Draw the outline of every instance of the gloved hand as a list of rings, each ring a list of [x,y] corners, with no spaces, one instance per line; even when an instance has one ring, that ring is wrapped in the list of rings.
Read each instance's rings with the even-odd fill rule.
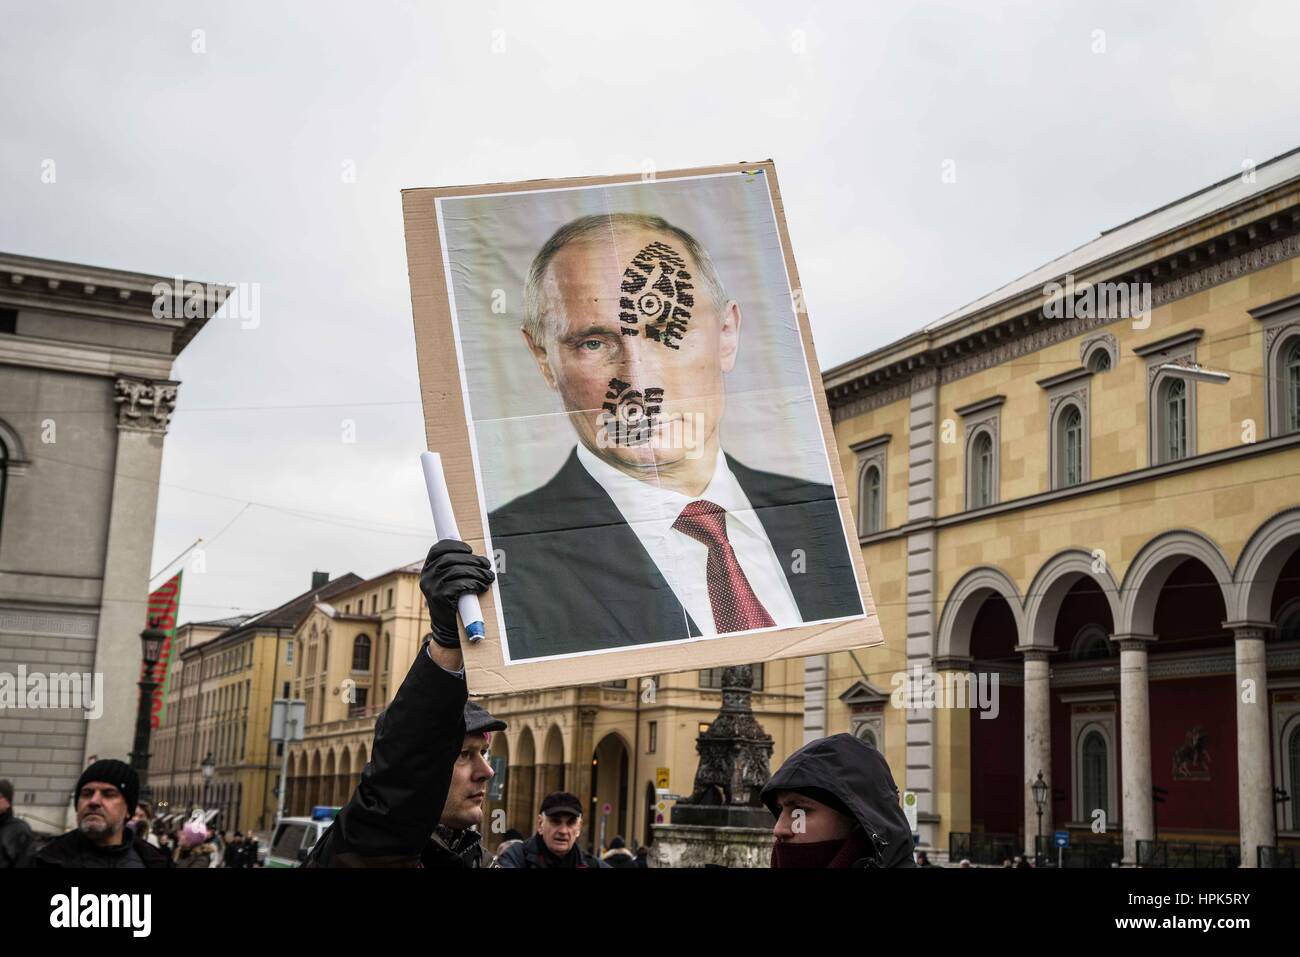
[[[457,600],[463,594],[485,592],[495,578],[490,559],[473,554],[468,545],[460,541],[447,539],[438,542],[430,549],[421,573],[420,586],[430,610],[433,640],[443,647],[454,648],[460,646],[457,628]]]

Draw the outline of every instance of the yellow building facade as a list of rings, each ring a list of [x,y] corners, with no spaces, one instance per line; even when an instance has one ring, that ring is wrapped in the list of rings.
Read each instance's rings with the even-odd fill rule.
[[[282,756],[281,744],[270,741],[270,721],[273,700],[290,694],[293,663],[291,644],[294,628],[316,603],[361,580],[351,574],[332,580],[323,573],[314,573],[312,589],[273,610],[242,618],[181,626],[177,633],[178,665],[168,692],[168,713],[151,746],[156,757],[150,776],[163,826],[176,826],[196,810],[203,810],[213,828],[269,833],[275,821]]]
[[[917,794],[923,846],[964,856],[1033,846],[1036,834],[1065,829],[1128,862],[1163,863],[1183,853],[1245,866],[1273,860],[1300,836],[1300,817],[1273,799],[1275,786],[1295,795],[1300,779],[1300,305],[1300,156],[1292,153],[1123,226],[906,338],[825,373],[842,469],[851,477],[862,547],[886,640],[883,647],[828,656],[824,664],[825,729],[878,736],[901,786]],[[944,688],[998,677],[1001,714],[904,697],[917,681]],[[1041,811],[1031,789],[1041,770],[1047,790]]]

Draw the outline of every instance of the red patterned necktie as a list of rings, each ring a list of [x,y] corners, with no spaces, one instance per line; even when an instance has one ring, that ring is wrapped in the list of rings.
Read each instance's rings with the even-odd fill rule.
[[[725,509],[704,499],[686,505],[672,527],[706,546],[708,550],[706,577],[709,597],[716,631],[721,634],[775,626],[775,622],[754,593],[727,537]]]

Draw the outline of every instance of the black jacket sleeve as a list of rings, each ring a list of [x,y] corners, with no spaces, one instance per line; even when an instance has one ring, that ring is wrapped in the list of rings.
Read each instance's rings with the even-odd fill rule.
[[[464,714],[467,692],[464,676],[456,676],[434,663],[423,646],[391,703],[377,721],[371,756],[363,771],[356,791],[314,848],[304,867],[417,866],[420,854],[441,817],[453,770],[465,736]]]

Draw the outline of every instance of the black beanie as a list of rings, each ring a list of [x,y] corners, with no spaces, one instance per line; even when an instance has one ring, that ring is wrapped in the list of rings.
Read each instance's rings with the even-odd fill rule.
[[[126,763],[112,759],[102,759],[96,761],[87,767],[78,780],[73,795],[74,806],[83,785],[96,781],[113,785],[122,793],[127,805],[128,816],[133,815],[136,809],[139,795],[139,777],[136,771]]]

